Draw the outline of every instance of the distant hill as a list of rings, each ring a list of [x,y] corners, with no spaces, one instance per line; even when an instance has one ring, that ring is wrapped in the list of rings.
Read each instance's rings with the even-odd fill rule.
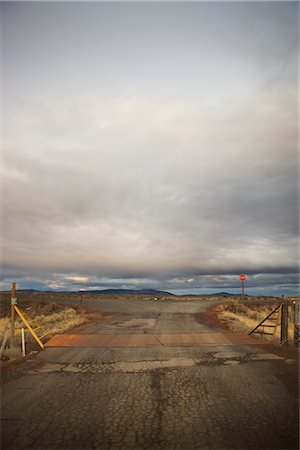
[[[18,289],[17,292],[31,293],[38,292],[52,292],[50,291],[42,291],[35,289]]]
[[[182,297],[230,297],[238,295],[236,294],[232,294],[225,292],[217,292],[219,293],[207,294],[186,294],[179,296]]]
[[[116,295],[137,295],[156,296],[173,296],[174,294],[164,291],[157,290],[153,289],[142,289],[138,290],[122,289],[107,289],[103,290],[93,290],[81,291],[81,293],[92,294]]]
[[[211,294],[186,294],[178,295],[170,293],[170,292],[153,289],[111,289],[95,290],[73,291],[44,290],[32,289],[18,289],[17,292],[27,294],[36,294],[40,293],[49,294],[73,294],[106,295],[118,295],[147,296],[160,297],[158,296],[170,297],[174,297],[174,296],[183,298],[188,297],[215,297],[240,296],[240,294],[232,294],[225,292],[219,292]],[[9,291],[0,291],[2,293],[9,293]]]
[[[219,293],[215,293],[208,295],[211,296],[215,296],[219,297],[223,296],[224,297],[230,296],[234,296],[237,294],[232,294],[225,292],[217,292]]]

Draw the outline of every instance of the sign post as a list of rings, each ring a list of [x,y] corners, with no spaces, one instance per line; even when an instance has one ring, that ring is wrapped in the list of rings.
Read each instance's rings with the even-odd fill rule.
[[[244,283],[246,280],[246,275],[244,274],[240,274],[240,280],[242,283],[242,299],[244,299]]]

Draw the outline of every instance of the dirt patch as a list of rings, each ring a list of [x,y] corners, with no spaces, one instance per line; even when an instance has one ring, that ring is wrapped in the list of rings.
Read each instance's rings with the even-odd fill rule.
[[[194,316],[196,321],[209,327],[214,328],[219,328],[223,330],[230,331],[230,329],[226,321],[223,320],[219,317],[218,312],[218,306],[220,305],[216,305],[207,309],[205,312],[201,313],[196,313]]]
[[[87,307],[79,307],[84,309],[81,312],[87,320],[85,322],[70,329],[65,332],[64,334],[73,334],[74,332],[75,331],[81,333],[79,332],[84,332],[85,328],[91,326],[91,325],[95,325],[109,317],[119,316],[119,313],[105,312],[100,312],[91,308]],[[73,307],[76,311],[76,306],[72,306]]]

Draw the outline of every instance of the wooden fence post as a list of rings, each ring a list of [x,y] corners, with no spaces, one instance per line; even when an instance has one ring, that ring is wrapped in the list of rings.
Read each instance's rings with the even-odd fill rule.
[[[287,303],[283,303],[282,305],[281,320],[281,328],[280,345],[285,345],[283,344],[288,343],[288,305]]]
[[[17,302],[16,293],[16,283],[14,282],[12,283],[11,294],[11,306],[10,331],[10,346],[12,349],[15,345],[15,313],[14,304],[15,306]]]
[[[4,334],[3,340],[0,349],[0,359],[1,359],[3,354],[5,350],[5,346],[8,338],[9,338],[10,332],[10,323],[8,322],[6,326],[6,328]]]
[[[300,305],[299,300],[293,302],[294,304],[294,345],[297,347],[299,347],[300,343]]]

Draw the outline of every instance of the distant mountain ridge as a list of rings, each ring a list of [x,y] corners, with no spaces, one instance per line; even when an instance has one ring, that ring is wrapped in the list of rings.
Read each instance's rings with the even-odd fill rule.
[[[231,296],[229,297],[235,296],[239,296],[240,294],[229,293],[225,292],[215,292],[217,293],[207,294],[188,294],[178,295],[181,297],[224,297]]]
[[[73,294],[92,294],[115,295],[113,294],[122,295],[137,295],[160,296],[173,296],[175,295],[167,291],[163,291],[152,289],[142,289],[138,290],[132,289],[114,289],[92,290],[68,291],[50,290],[28,289],[17,289],[17,292],[24,293],[50,293]],[[4,292],[11,292],[9,291],[1,291]]]
[[[210,294],[174,294],[167,291],[163,291],[154,289],[106,289],[74,291],[65,291],[49,290],[27,289],[18,289],[17,292],[24,293],[37,293],[76,294],[83,294],[114,295],[129,295],[136,296],[140,295],[157,297],[161,296],[178,297],[218,297],[233,296],[237,296],[240,294],[232,294],[225,292],[218,292]],[[10,292],[8,291],[1,291],[4,292]]]
[[[106,289],[104,290],[93,290],[79,291],[82,293],[95,294],[99,294],[110,295],[115,294],[122,295],[120,294],[127,295],[138,295],[159,296],[173,296],[175,295],[166,291],[162,291],[153,289],[142,289],[138,290],[130,289]]]

